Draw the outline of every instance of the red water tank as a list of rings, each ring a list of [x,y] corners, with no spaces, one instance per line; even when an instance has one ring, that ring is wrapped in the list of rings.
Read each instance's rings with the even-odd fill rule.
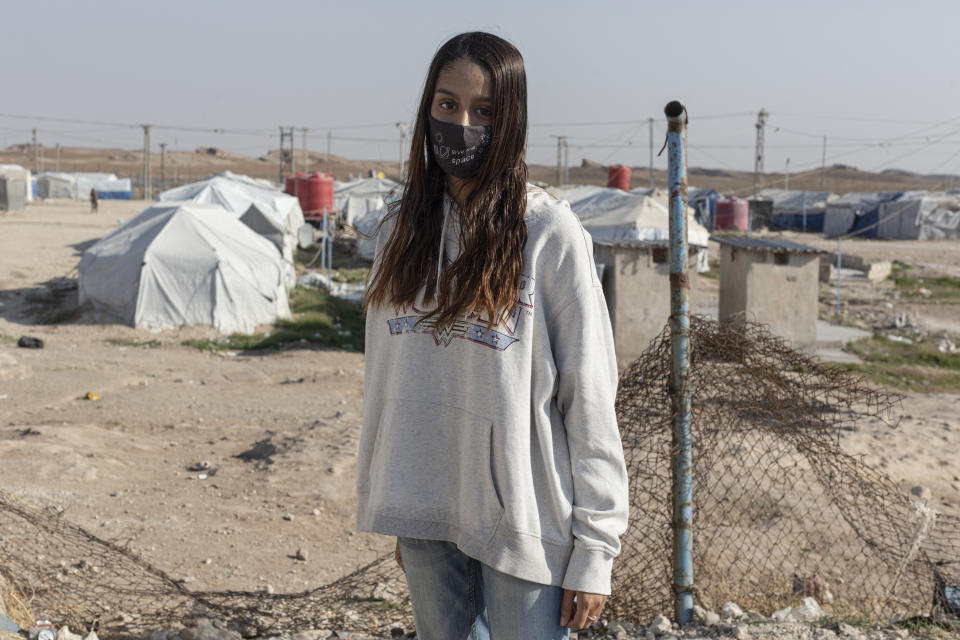
[[[729,230],[746,231],[748,227],[749,204],[747,200],[734,197],[717,200],[715,204],[714,225],[714,230]]]
[[[617,188],[626,191],[630,190],[630,183],[631,171],[630,167],[619,165],[612,165],[608,167],[608,187]]]
[[[325,207],[328,213],[333,213],[334,179],[332,175],[316,172],[306,175],[298,174],[296,182],[296,193],[300,201],[301,207],[304,213],[322,213]]]
[[[296,195],[296,177],[291,174],[285,174],[284,192],[290,195]]]

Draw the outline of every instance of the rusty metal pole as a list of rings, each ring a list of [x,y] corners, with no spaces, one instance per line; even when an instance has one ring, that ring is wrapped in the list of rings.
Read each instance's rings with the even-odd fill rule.
[[[670,384],[673,415],[672,458],[673,553],[672,557],[675,600],[675,620],[682,625],[691,621],[693,606],[692,516],[692,465],[691,398],[688,383],[690,367],[689,339],[690,327],[690,292],[688,271],[687,202],[686,132],[687,114],[684,105],[672,100],[664,109],[668,125],[667,139],[669,194],[669,270],[671,311],[669,321],[671,340],[672,366]]]

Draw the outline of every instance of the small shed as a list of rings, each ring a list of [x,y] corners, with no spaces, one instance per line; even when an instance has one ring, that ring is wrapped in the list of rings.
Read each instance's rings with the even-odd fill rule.
[[[668,322],[670,311],[669,248],[666,241],[658,241],[623,243],[595,240],[593,244],[595,261],[601,271],[600,276],[614,335],[618,366],[622,369],[642,354],[648,347],[651,341],[661,333]],[[691,303],[696,293],[698,254],[702,248],[690,245],[688,257]]]
[[[818,315],[819,249],[777,238],[750,238],[729,236],[711,238],[721,245],[719,288],[719,321],[735,323],[745,320],[768,325],[772,333],[793,343],[794,347],[806,351],[813,351],[816,343],[816,324]]]

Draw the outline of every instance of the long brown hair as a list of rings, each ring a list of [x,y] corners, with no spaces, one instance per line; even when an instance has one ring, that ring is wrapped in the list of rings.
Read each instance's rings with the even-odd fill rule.
[[[443,216],[442,210],[446,176],[434,159],[427,137],[427,124],[439,72],[462,58],[474,62],[490,74],[493,96],[492,141],[479,171],[472,178],[473,186],[460,211],[461,254],[444,270],[439,283],[437,306],[426,316],[442,326],[452,323],[457,317],[470,312],[485,312],[492,324],[515,308],[518,301],[523,249],[528,235],[525,223],[527,168],[524,158],[527,127],[527,102],[526,79],[522,56],[511,43],[485,32],[469,32],[454,37],[439,48],[429,67],[411,142],[407,185],[400,201],[387,214],[395,219],[394,228],[379,257],[376,272],[365,297],[364,309],[389,302],[397,307],[414,305],[421,288],[426,287],[426,299],[431,299],[435,290]]]

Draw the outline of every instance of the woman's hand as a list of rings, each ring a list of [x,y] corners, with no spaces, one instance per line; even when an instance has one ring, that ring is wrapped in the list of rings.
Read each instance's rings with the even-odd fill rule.
[[[397,541],[395,549],[395,560],[402,571],[404,570],[402,558],[399,546],[399,542]]]
[[[597,622],[604,606],[608,596],[564,589],[561,608],[560,626],[565,626],[575,629],[581,629],[586,628]]]

